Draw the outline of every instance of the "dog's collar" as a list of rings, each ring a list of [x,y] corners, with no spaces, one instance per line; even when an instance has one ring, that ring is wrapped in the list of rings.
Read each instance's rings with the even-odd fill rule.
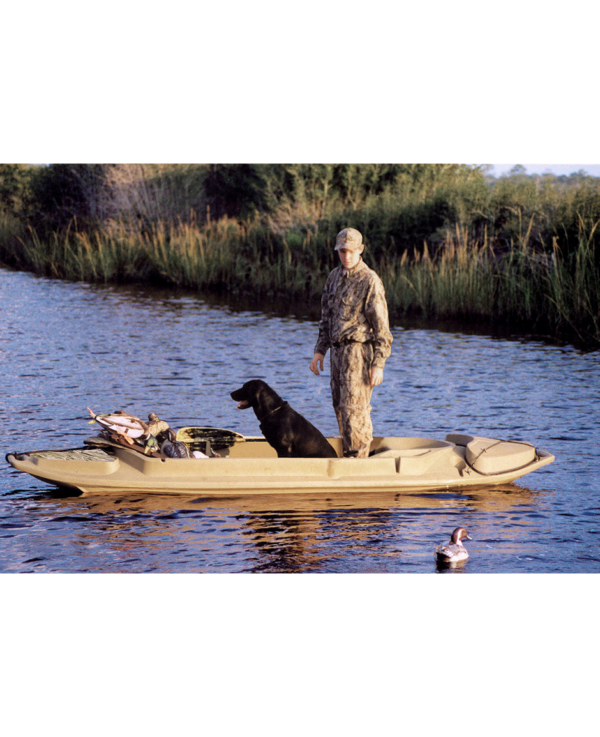
[[[284,407],[288,405],[288,402],[283,402],[280,406],[268,412],[261,418],[261,422],[269,416],[276,413],[277,412]]]

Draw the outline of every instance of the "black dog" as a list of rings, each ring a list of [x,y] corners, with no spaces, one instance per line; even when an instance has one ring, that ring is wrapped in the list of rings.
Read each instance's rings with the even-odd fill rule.
[[[252,407],[260,424],[260,428],[266,440],[277,451],[278,457],[302,458],[311,457],[338,457],[336,452],[321,432],[302,416],[294,410],[263,380],[252,380],[247,382],[239,389],[231,393],[232,399],[239,402],[237,409],[245,409]]]

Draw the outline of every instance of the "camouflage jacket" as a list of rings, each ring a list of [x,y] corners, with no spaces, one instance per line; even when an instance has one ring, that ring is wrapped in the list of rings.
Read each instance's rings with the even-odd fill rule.
[[[319,325],[319,334],[314,353],[324,354],[331,345],[347,341],[358,342],[372,342],[374,347],[373,366],[382,368],[391,351],[392,336],[389,327],[388,309],[383,285],[378,275],[361,260],[358,265],[348,272],[340,265],[329,274],[322,296],[322,316]]]

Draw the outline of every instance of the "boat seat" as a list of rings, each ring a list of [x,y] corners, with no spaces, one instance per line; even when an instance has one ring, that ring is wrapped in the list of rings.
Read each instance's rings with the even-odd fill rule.
[[[398,457],[412,457],[424,455],[434,450],[440,450],[437,448],[408,448],[400,449],[384,448],[384,449],[375,451],[370,457],[380,458],[391,457],[397,458]]]
[[[535,447],[528,443],[516,441],[506,441],[480,438],[476,438],[467,444],[465,457],[470,467],[479,473],[487,475],[491,475],[523,468],[537,460],[537,453]]]
[[[470,468],[482,475],[492,475],[510,472],[524,468],[538,460],[538,454],[536,448],[530,443],[517,440],[505,440],[460,434],[449,434],[445,439],[465,448],[465,459]]]
[[[411,457],[424,455],[432,451],[450,447],[454,447],[454,443],[447,438],[444,442],[427,438],[418,438],[386,437],[384,438],[374,438],[371,447],[370,457]]]

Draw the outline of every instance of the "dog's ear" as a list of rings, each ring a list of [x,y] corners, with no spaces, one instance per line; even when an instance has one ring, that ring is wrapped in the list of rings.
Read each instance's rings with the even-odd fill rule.
[[[257,382],[253,389],[252,393],[252,397],[256,402],[259,407],[264,399],[265,391],[263,385]]]

